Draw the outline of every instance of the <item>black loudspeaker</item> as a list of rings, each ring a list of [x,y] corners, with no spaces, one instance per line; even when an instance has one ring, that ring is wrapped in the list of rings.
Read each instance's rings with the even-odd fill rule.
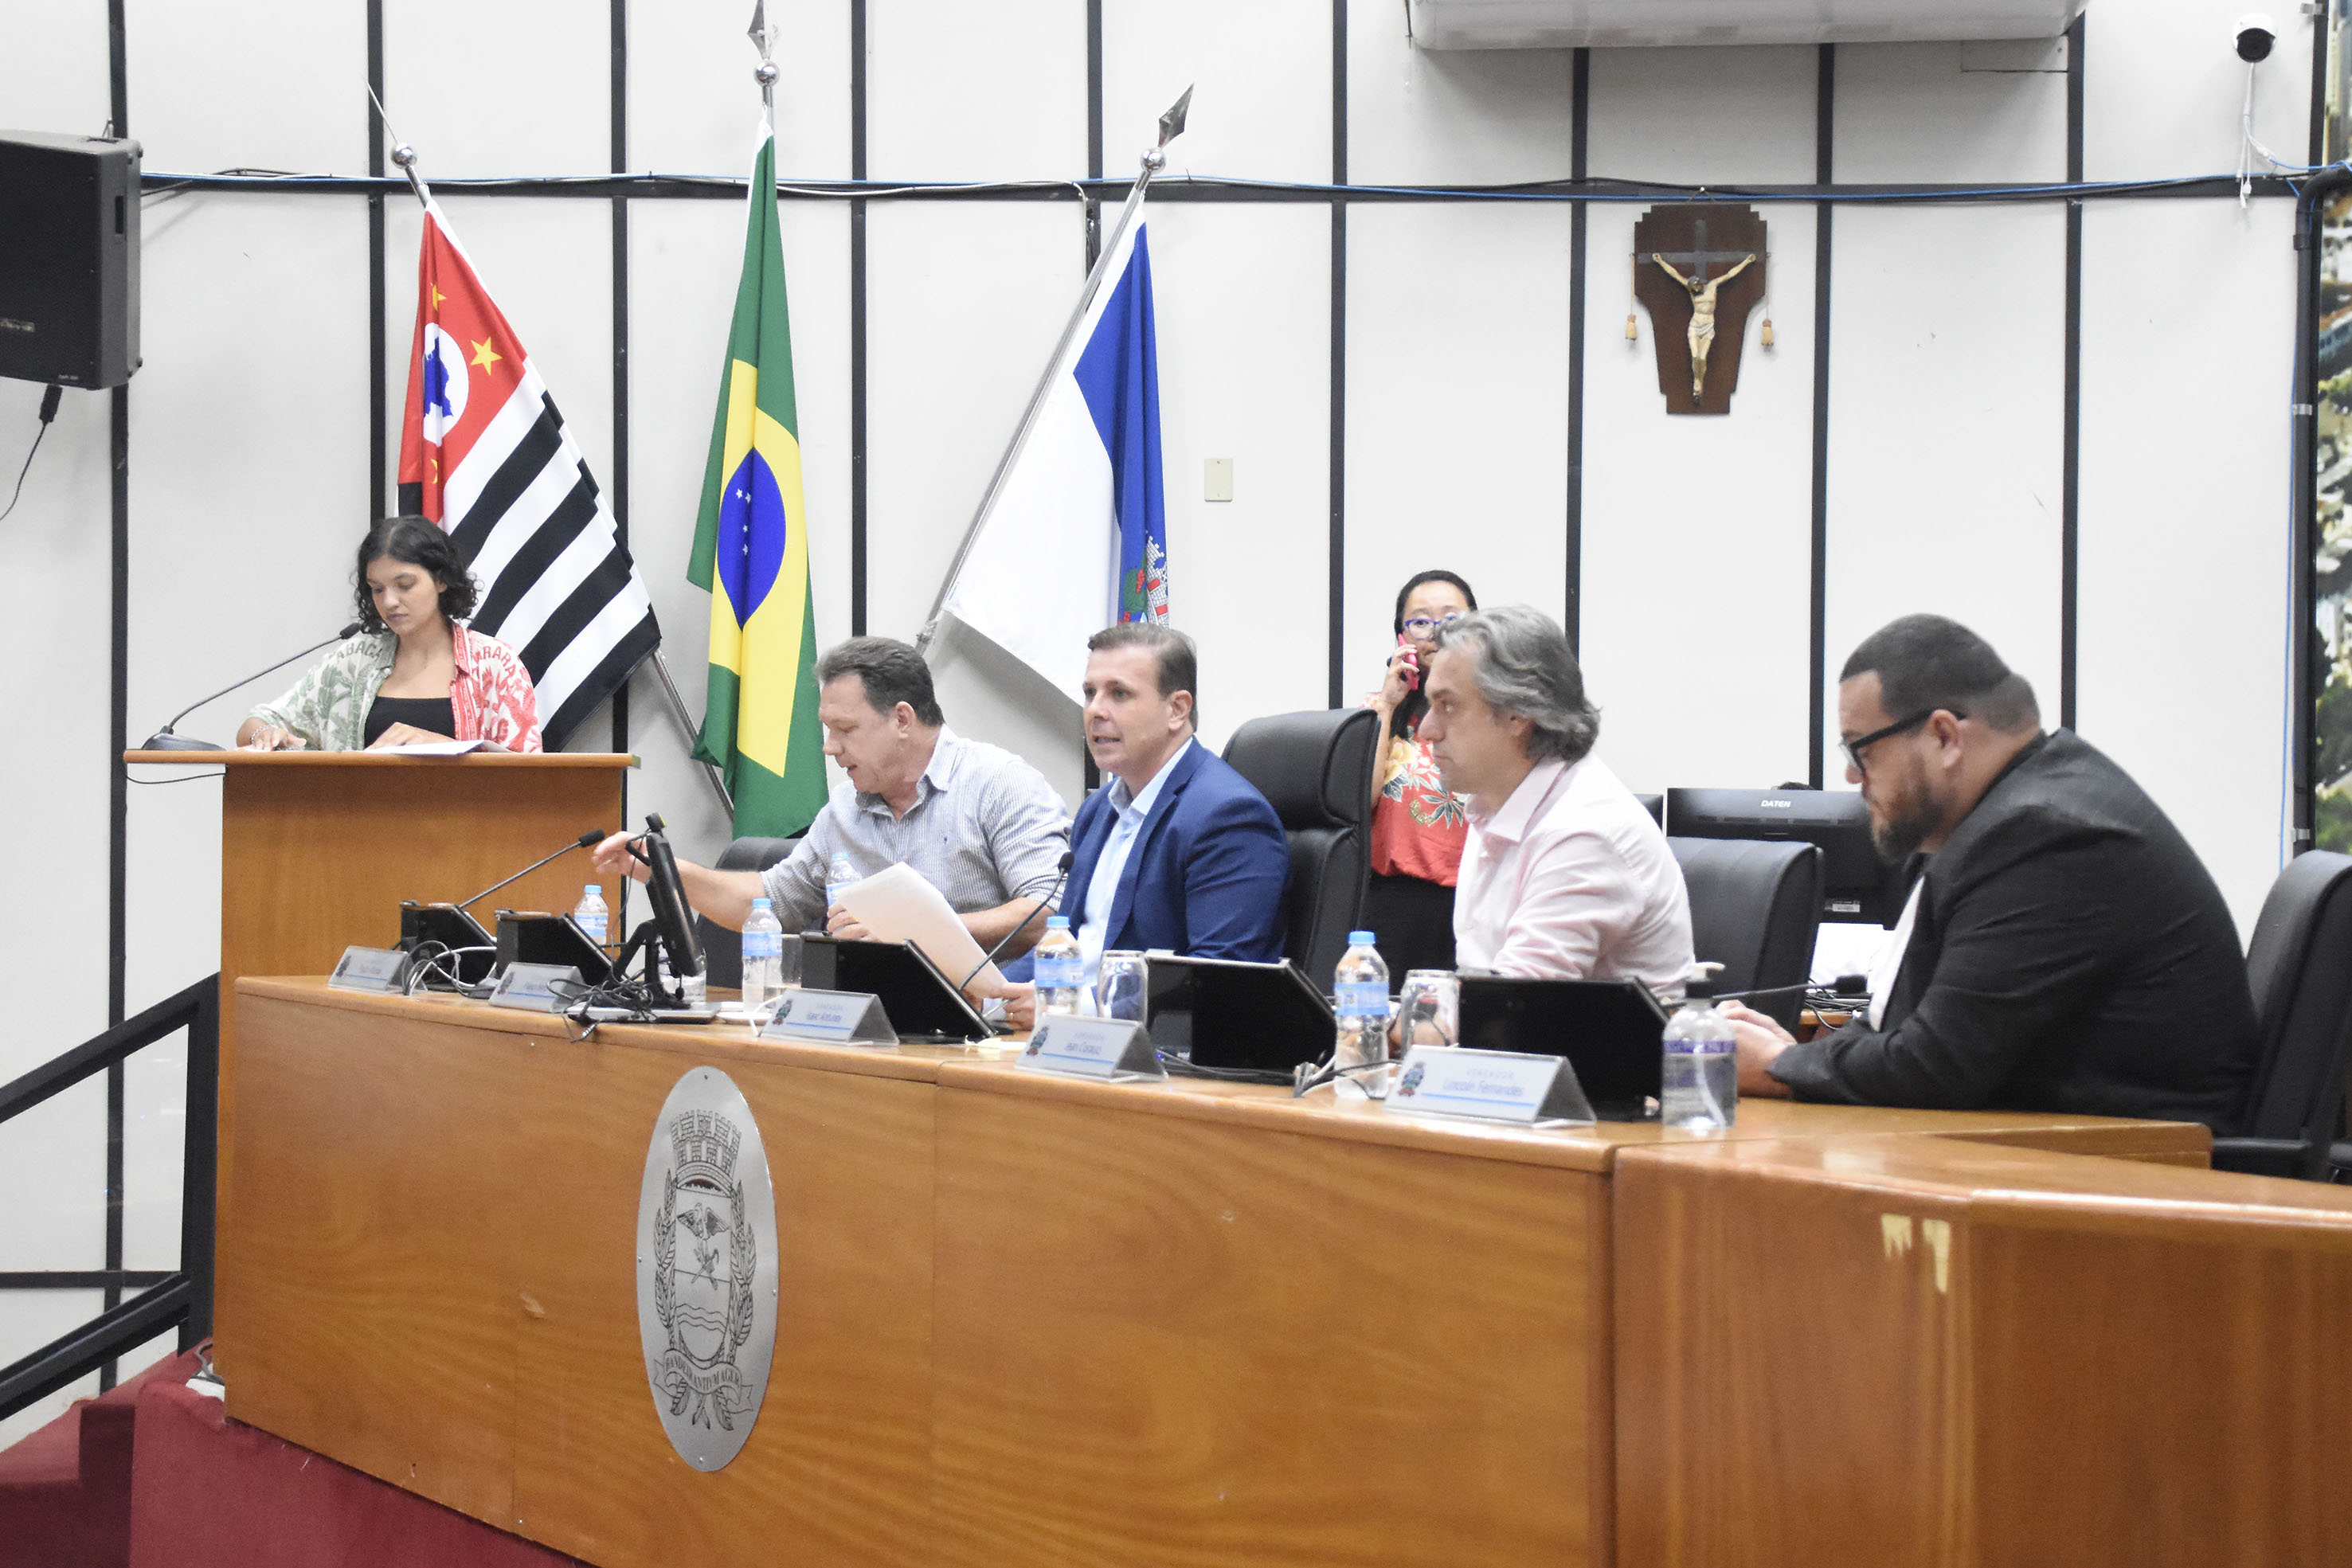
[[[0,376],[84,388],[113,387],[126,382],[139,364],[140,144],[133,141],[25,131],[0,131]]]

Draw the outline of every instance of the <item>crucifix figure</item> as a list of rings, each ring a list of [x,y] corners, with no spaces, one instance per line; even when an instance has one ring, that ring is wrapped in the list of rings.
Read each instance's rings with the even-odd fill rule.
[[[1749,208],[1715,201],[1659,205],[1649,210],[1633,225],[1633,292],[1649,311],[1657,332],[1654,344],[1660,389],[1673,414],[1724,414],[1737,388],[1746,319],[1762,298],[1768,266],[1766,225]]]
[[[1653,253],[1650,259],[1690,293],[1693,302],[1687,335],[1692,364],[1693,398],[1701,398],[1709,353],[1715,335],[1718,289],[1755,262],[1754,253],[1746,254],[1730,270],[1713,281],[1705,281],[1706,253],[1702,250],[1697,262],[1698,277],[1688,277],[1677,270],[1663,255]],[[1705,225],[1698,225],[1700,246],[1705,245]]]

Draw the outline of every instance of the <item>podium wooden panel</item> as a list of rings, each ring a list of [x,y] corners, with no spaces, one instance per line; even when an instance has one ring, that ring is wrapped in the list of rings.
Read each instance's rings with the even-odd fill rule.
[[[941,1048],[862,1051],[754,1041],[746,1030],[604,1026],[583,1042],[560,1020],[442,999],[329,993],[318,980],[245,980],[238,1202],[221,1222],[216,1350],[232,1415],[438,1501],[608,1568],[707,1559],[892,1564],[1575,1564],[1646,1562],[1647,1533],[1619,1542],[1626,1433],[1686,1391],[1624,1388],[1624,1279],[1695,1279],[1686,1198],[1635,1214],[1616,1189],[1627,1170],[1685,1158],[1701,1177],[1737,1175],[1685,1153],[1812,1148],[1826,1170],[1869,1170],[1929,1152],[2074,1172],[2084,1211],[2141,1177],[2139,1164],[1971,1142],[1979,1138],[2197,1164],[2210,1145],[2202,1127],[2011,1113],[1938,1113],[1751,1103],[1731,1137],[1698,1140],[1649,1124],[1536,1130],[1419,1121],[1261,1086],[1089,1084],[1021,1074],[1007,1061]],[[656,1115],[678,1076],[706,1061],[731,1074],[759,1116],[776,1187],[782,1293],[774,1368],[758,1426],[733,1464],[705,1476],[674,1456],[657,1422],[637,1339],[634,1256],[637,1197]],[[1778,1294],[1734,1303],[1749,1319],[1879,1327],[1884,1301],[1848,1284],[1802,1217],[1750,1234],[1748,1256],[1782,1261]],[[1906,1479],[1919,1448],[1890,1447],[1874,1485],[1929,1485]],[[1772,1397],[1841,1408],[1833,1384],[1772,1388]],[[2156,1169],[2188,1187],[2230,1177]],[[2037,1282],[2040,1312],[2071,1310]]]
[[[221,1187],[226,1200],[233,1136],[237,979],[249,975],[325,974],[349,946],[391,946],[398,941],[400,901],[453,901],[472,895],[593,827],[620,828],[625,773],[636,760],[625,753],[471,754],[451,758],[399,757],[369,752],[232,751],[129,751],[126,763],[223,768],[221,905]],[[489,906],[568,912],[590,880],[602,883],[608,906],[619,911],[617,879],[595,876],[583,853],[564,858],[522,879],[476,911],[487,930],[496,928]]]

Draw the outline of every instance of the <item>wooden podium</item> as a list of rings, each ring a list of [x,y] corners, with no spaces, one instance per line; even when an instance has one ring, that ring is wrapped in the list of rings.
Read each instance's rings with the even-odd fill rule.
[[[130,751],[126,763],[223,767],[220,1044],[220,1190],[226,1205],[233,1150],[236,980],[247,975],[326,974],[349,945],[390,947],[399,940],[399,903],[466,899],[588,830],[621,828],[624,771],[637,761],[627,754],[472,754],[451,758],[402,757],[369,752]],[[583,852],[523,877],[476,912],[489,929],[489,907],[568,911],[590,880],[601,882],[609,908],[621,909],[616,879],[595,877]]]

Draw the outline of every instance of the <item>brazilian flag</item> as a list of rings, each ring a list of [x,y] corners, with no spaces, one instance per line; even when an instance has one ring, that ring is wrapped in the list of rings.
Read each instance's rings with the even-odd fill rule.
[[[694,756],[724,770],[733,801],[736,835],[790,836],[803,831],[826,803],[826,785],[819,721],[807,529],[773,162],[773,131],[765,126],[751,177],[744,266],[733,316],[688,578],[712,594],[706,717]]]

